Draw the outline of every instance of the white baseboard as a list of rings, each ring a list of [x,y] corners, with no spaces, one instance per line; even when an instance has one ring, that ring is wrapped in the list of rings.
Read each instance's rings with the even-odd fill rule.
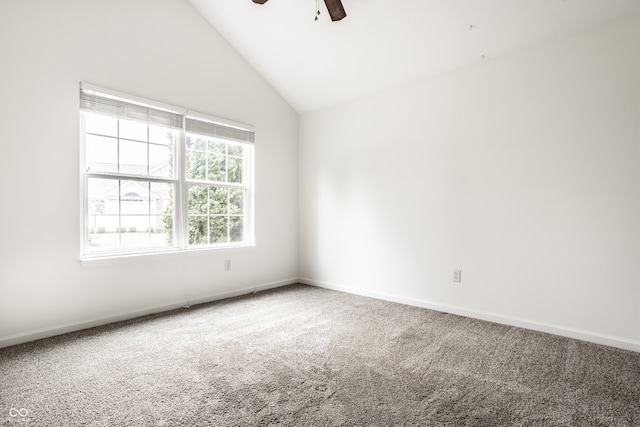
[[[305,278],[292,278],[210,295],[193,299],[187,302],[183,300],[133,311],[125,312],[81,322],[63,324],[8,336],[0,337],[0,348],[76,331],[180,308],[187,304],[194,305],[210,302],[298,283],[399,303],[463,316],[552,334],[633,351],[640,352],[640,342],[614,336],[525,319],[473,310],[416,299],[351,287]]]
[[[54,326],[2,337],[0,339],[0,348],[6,347],[40,339],[59,335],[108,324],[171,310],[184,306],[185,301],[178,301],[167,304],[148,307],[139,310],[127,312],[123,312],[112,315],[79,322],[61,324]]]
[[[220,293],[216,293],[203,297],[194,298],[189,301],[189,305],[195,305],[215,301],[253,293],[297,283],[299,283],[299,278],[291,278],[283,280],[267,283],[250,287],[247,287],[236,290]]]
[[[0,348],[6,347],[40,339],[72,332],[144,316],[172,310],[188,305],[195,305],[224,299],[288,285],[299,282],[297,278],[291,278],[280,281],[267,283],[228,292],[216,293],[203,297],[196,298],[189,301],[182,300],[160,305],[148,307],[133,311],[117,313],[113,315],[102,317],[80,322],[63,324],[12,335],[0,337]]]
[[[640,342],[614,336],[541,322],[525,319],[468,309],[421,300],[345,286],[306,278],[300,278],[299,282],[304,284],[383,300],[449,313],[471,318],[503,324],[580,340],[636,352],[640,352]]]

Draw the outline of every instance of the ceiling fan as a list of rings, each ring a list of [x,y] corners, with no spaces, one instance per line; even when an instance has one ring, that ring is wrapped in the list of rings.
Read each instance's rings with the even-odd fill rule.
[[[341,0],[324,0],[325,4],[327,8],[332,21],[338,21],[346,17],[346,13],[343,7]],[[255,3],[260,4],[264,4],[269,0],[251,0]],[[319,9],[316,13],[319,14]]]

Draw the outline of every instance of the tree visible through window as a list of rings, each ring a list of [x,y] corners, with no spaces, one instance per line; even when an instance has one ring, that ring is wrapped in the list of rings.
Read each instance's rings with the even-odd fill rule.
[[[244,242],[245,200],[247,196],[247,190],[243,178],[247,162],[245,148],[242,144],[221,141],[193,134],[186,134],[186,179],[188,191],[188,245],[205,245]],[[169,220],[165,219],[167,227]]]

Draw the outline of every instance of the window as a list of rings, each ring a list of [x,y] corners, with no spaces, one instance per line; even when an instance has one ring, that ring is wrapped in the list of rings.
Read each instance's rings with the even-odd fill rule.
[[[189,249],[249,245],[253,244],[252,200],[253,145],[254,133],[250,127],[123,94],[81,83],[80,94],[81,126],[81,168],[83,195],[82,211],[83,215],[82,254],[86,257],[94,257]]]

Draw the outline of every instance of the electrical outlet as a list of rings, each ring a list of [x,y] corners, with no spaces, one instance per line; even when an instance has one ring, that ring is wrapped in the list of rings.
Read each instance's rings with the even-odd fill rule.
[[[231,260],[225,260],[225,271],[231,271]]]
[[[453,282],[461,282],[461,270],[453,270]]]

